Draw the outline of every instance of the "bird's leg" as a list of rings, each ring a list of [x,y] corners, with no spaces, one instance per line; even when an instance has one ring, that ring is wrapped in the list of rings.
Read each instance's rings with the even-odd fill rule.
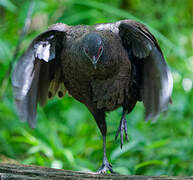
[[[115,141],[120,133],[121,144],[120,147],[121,145],[121,149],[123,145],[123,133],[125,133],[126,139],[128,141],[127,125],[127,121],[125,115],[126,117],[127,111],[128,110],[123,109],[123,111],[119,127],[117,131],[115,137]]]
[[[93,113],[94,117],[99,128],[103,137],[103,161],[102,165],[97,172],[100,173],[106,173],[107,171],[111,171],[109,172],[114,173],[113,169],[112,171],[112,166],[108,161],[106,155],[106,136],[107,128],[105,119],[105,115],[104,111],[100,110],[100,112],[98,109],[97,111]]]
[[[103,161],[102,165],[97,172],[100,173],[104,173],[108,171],[108,169],[111,173],[115,173],[112,168],[112,166],[108,161],[106,155],[106,136],[107,135],[103,136]]]

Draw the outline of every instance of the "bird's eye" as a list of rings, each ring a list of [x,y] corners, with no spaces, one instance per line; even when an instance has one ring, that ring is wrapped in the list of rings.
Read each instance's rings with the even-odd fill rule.
[[[98,56],[101,55],[103,48],[104,47],[100,46],[98,52]]]

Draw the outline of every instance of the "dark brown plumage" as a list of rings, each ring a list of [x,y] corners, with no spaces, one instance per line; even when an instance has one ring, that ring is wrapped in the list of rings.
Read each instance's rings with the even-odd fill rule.
[[[121,106],[123,109],[123,114],[116,135],[116,139],[120,133],[121,148],[123,144],[123,132],[128,140],[127,129],[126,114],[132,111],[137,101],[143,101],[145,108],[145,118],[154,120],[160,112],[167,110],[172,90],[173,84],[172,77],[157,41],[144,25],[131,20],[124,20],[114,23],[102,24],[98,24],[91,26],[70,26],[63,24],[56,24],[52,26],[45,32],[35,38],[28,49],[20,59],[14,68],[12,75],[13,92],[19,117],[23,121],[27,120],[31,127],[35,128],[36,120],[36,110],[38,101],[42,105],[46,104],[47,99],[53,97],[56,93],[59,97],[63,97],[66,88],[73,97],[87,106],[88,110],[92,113],[103,136],[103,163],[98,172],[113,171],[106,157],[106,135],[107,129],[105,119],[105,112],[111,111]]]

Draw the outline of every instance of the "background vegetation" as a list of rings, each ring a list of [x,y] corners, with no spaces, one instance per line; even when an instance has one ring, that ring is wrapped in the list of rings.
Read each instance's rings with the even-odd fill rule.
[[[81,24],[91,24],[105,22],[113,22],[122,19],[131,18],[147,24],[150,29],[158,39],[167,61],[171,68],[174,80],[173,104],[170,107],[167,115],[161,115],[156,123],[144,123],[143,118],[144,109],[142,103],[138,103],[134,111],[127,117],[128,121],[128,131],[130,139],[129,143],[125,142],[122,151],[120,148],[119,141],[114,141],[115,132],[118,127],[121,113],[121,108],[107,115],[107,120],[108,126],[107,151],[115,171],[125,174],[166,175],[192,175],[193,169],[193,91],[192,87],[193,75],[193,0],[121,0],[86,0],[82,1],[78,0],[36,0],[32,16],[32,23],[28,32],[21,45],[21,50],[20,54],[26,49],[32,39],[38,34],[43,31],[50,25],[57,22],[61,22],[72,25]],[[43,108],[38,108],[38,123],[37,128],[33,130],[28,127],[27,123],[20,123],[15,111],[12,95],[12,91],[8,74],[8,70],[11,62],[13,62],[13,57],[27,14],[30,1],[22,0],[0,0],[0,162],[16,162],[26,164],[34,164],[43,166],[85,171],[96,171],[102,163],[102,139],[98,129],[92,117],[84,106],[71,97],[67,96],[62,100],[55,99],[51,101]]]

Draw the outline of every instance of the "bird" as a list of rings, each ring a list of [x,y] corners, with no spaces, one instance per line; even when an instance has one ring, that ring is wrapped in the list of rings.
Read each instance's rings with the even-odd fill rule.
[[[128,141],[127,124],[126,115],[130,113],[134,108],[137,102],[143,102],[145,110],[144,117],[146,121],[150,120],[155,121],[160,113],[167,111],[171,100],[173,85],[173,80],[170,68],[167,64],[161,49],[155,37],[144,24],[130,19],[126,19],[111,23],[105,23],[90,25],[80,25],[72,26],[62,23],[58,23],[51,26],[44,32],[35,37],[28,48],[17,62],[12,71],[12,80],[13,94],[17,113],[21,121],[27,121],[32,128],[36,127],[37,105],[44,106],[48,100],[56,96],[63,98],[66,92],[74,98],[86,106],[94,118],[103,138],[103,159],[102,164],[97,173],[104,173],[109,172],[114,173],[112,166],[109,162],[106,153],[106,144],[107,126],[105,118],[106,113],[110,112],[120,107],[122,108],[122,114],[119,126],[115,135],[116,140],[120,135],[120,145],[122,149],[124,136]]]

